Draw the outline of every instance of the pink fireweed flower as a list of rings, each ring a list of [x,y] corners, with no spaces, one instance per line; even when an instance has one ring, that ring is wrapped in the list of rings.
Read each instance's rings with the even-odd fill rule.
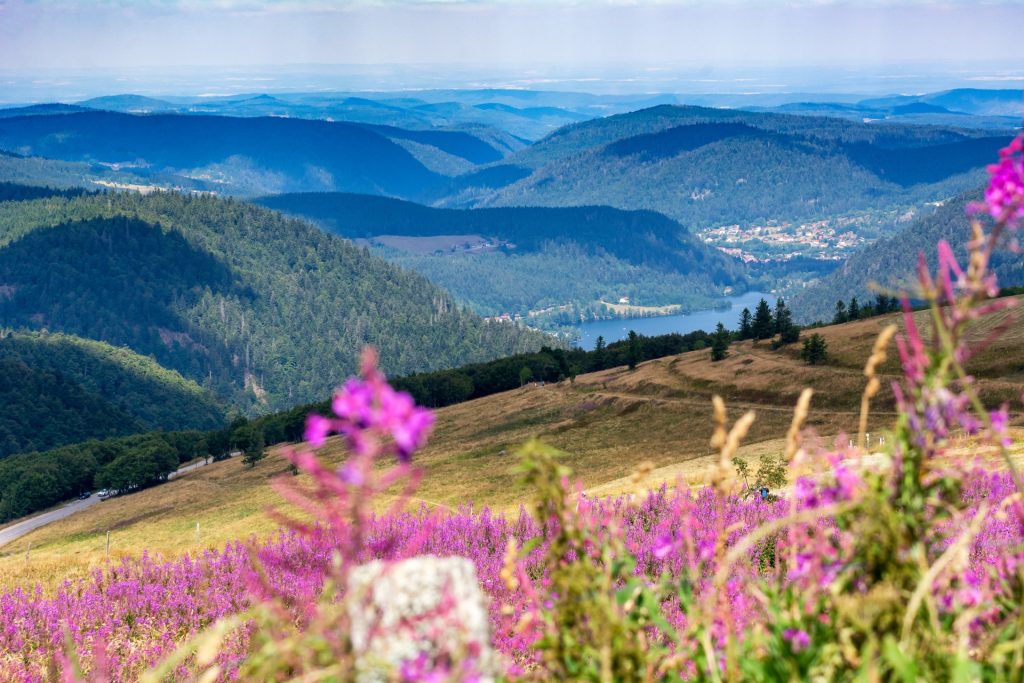
[[[810,637],[808,633],[801,629],[786,629],[783,634],[784,639],[788,641],[791,647],[794,652],[800,652],[810,646]]]
[[[671,555],[675,551],[676,545],[675,540],[671,533],[666,532],[658,537],[655,542],[653,550],[653,554],[657,560],[663,560]]]
[[[990,181],[985,193],[985,205],[990,215],[997,220],[1006,220],[1010,227],[1016,227],[1024,218],[1024,135],[1017,137],[1005,148],[1000,151],[1000,161],[989,166]]]
[[[376,354],[369,349],[364,355],[362,366],[363,379],[351,378],[334,394],[331,405],[335,419],[314,415],[307,417],[305,440],[315,447],[321,447],[331,433],[345,434],[351,447],[359,454],[371,449],[369,434],[391,437],[395,453],[401,462],[409,462],[412,454],[424,445],[434,425],[434,415],[430,410],[417,406],[409,394],[397,391],[388,384],[384,376],[376,367]]]
[[[319,448],[323,446],[329,434],[334,431],[334,427],[333,422],[329,419],[316,414],[312,414],[307,417],[304,435],[304,440],[311,444],[314,448]]]
[[[1012,445],[1012,441],[1007,432],[1009,421],[1009,417],[1008,406],[1004,405],[999,409],[991,412],[990,417],[994,439],[998,440],[1004,446],[1008,447]]]

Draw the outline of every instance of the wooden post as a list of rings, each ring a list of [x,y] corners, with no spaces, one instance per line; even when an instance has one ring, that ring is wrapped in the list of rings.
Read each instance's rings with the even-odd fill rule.
[[[28,564],[30,556],[31,546],[31,542],[29,542],[28,545],[26,552],[25,559],[25,563]]]
[[[106,559],[109,563],[110,536],[110,532],[109,529],[106,533]]]
[[[197,547],[200,543],[200,522],[197,521],[196,524],[195,534],[196,538],[196,541]]]

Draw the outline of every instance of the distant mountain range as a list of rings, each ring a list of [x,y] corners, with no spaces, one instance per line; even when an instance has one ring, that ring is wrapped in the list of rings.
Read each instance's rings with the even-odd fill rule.
[[[648,209],[663,213],[692,229],[731,224],[762,224],[767,221],[812,220],[873,209],[909,206],[950,196],[980,182],[984,167],[1009,140],[1010,135],[941,127],[868,124],[833,118],[782,115],[692,107],[663,106],[569,126],[500,162],[502,166],[531,168],[531,175],[502,188],[460,194],[447,200],[450,204],[484,206],[564,206],[600,203],[624,209]]]
[[[648,209],[663,213],[691,228],[775,220],[812,220],[849,212],[913,205],[950,196],[977,183],[980,169],[1009,138],[1009,134],[948,127],[869,124],[841,119],[665,105],[566,126],[529,147],[492,128],[457,130],[407,130],[398,127],[271,117],[244,118],[206,115],[161,114],[135,115],[104,111],[54,113],[45,107],[26,115],[0,117],[0,149],[32,159],[42,158],[89,165],[90,170],[130,174],[121,184],[154,184],[246,196],[287,192],[330,191],[385,195],[455,207],[608,205],[623,209]]]
[[[538,140],[565,125],[665,104],[676,104],[818,115],[939,125],[999,128],[1019,127],[1024,101],[1021,90],[960,89],[921,94],[866,98],[854,95],[790,92],[770,94],[701,94],[599,95],[587,93],[516,89],[426,90],[403,92],[329,92],[184,96],[157,98],[134,94],[110,95],[62,105],[44,105],[32,109],[37,112],[63,113],[93,109],[130,113],[175,113],[249,117],[268,116],[345,121],[416,129],[489,127],[510,134],[522,142]],[[0,109],[0,116],[10,115],[8,110]]]

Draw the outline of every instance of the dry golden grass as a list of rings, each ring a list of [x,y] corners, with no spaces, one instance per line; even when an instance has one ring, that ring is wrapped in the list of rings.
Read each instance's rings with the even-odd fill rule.
[[[517,482],[515,450],[534,435],[566,452],[565,462],[593,496],[632,492],[636,487],[629,476],[641,461],[652,461],[654,469],[644,483],[651,487],[680,480],[692,485],[702,485],[710,459],[710,397],[715,392],[725,397],[732,420],[752,408],[758,417],[740,453],[754,468],[761,455],[782,453],[794,403],[805,386],[816,389],[807,426],[827,442],[842,433],[856,433],[860,398],[864,383],[862,367],[880,328],[896,319],[892,316],[819,329],[828,342],[831,357],[827,365],[812,367],[801,364],[797,347],[772,352],[766,343],[735,343],[728,359],[712,365],[707,350],[646,362],[632,372],[618,368],[577,377],[576,382],[524,388],[439,410],[437,427],[428,447],[416,457],[426,474],[418,495],[424,504],[454,507],[469,503],[508,511],[528,501],[529,493]],[[169,557],[253,536],[264,537],[277,528],[265,511],[280,500],[268,482],[288,469],[279,451],[274,450],[253,470],[235,460],[213,464],[158,487],[93,506],[79,514],[40,529],[0,549],[0,587],[38,583],[51,587],[104,563],[106,531],[111,531],[111,559],[148,553]],[[1019,398],[1024,370],[1024,325],[1015,322],[1007,334],[971,364],[991,402]],[[894,419],[891,393],[883,380],[884,391],[875,399],[869,431],[877,433]],[[893,378],[899,367],[893,348],[881,371]],[[333,442],[324,450],[327,458],[337,460],[344,456],[340,443]],[[199,544],[196,540],[196,522],[200,524]]]

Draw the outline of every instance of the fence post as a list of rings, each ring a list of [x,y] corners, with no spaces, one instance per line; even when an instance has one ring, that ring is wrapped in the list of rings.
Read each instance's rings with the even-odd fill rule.
[[[29,541],[25,556],[25,563],[28,564],[29,562],[31,547],[32,543]]]
[[[197,521],[196,524],[195,533],[197,547],[200,543],[200,522]]]
[[[109,529],[106,533],[106,561],[109,562],[110,537],[110,533]]]

